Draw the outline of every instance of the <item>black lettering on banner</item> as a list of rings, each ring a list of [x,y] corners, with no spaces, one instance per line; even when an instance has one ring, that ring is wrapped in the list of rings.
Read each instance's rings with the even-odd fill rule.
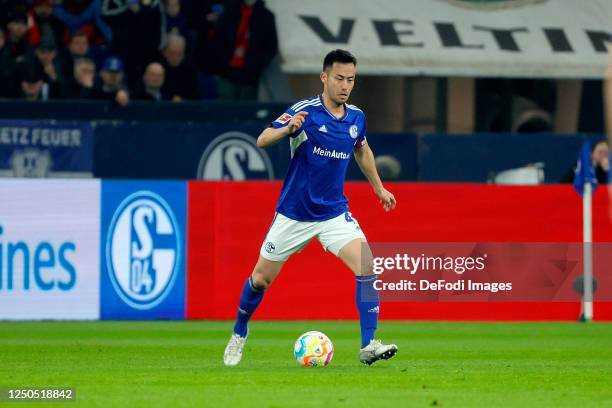
[[[514,38],[513,34],[521,32],[527,33],[530,31],[526,28],[502,29],[480,26],[473,26],[474,30],[481,31],[488,31],[492,33],[500,49],[506,51],[517,52],[521,51],[519,47]]]
[[[450,23],[434,22],[435,27],[441,40],[443,46],[449,48],[484,49],[484,44],[464,44],[461,39],[454,24]]]
[[[606,53],[607,51],[606,43],[612,41],[610,33],[603,31],[598,31],[586,30],[586,33],[594,48],[596,52]]]
[[[554,52],[574,52],[573,48],[565,32],[562,28],[544,28],[543,30]]]
[[[374,27],[377,32],[380,42],[382,46],[392,46],[415,47],[423,48],[424,44],[423,42],[413,43],[402,43],[400,37],[402,35],[412,35],[415,33],[411,30],[398,31],[395,27],[395,24],[413,25],[413,22],[408,20],[373,20]]]
[[[298,16],[306,23],[312,31],[320,37],[323,42],[327,43],[348,44],[353,28],[355,21],[354,19],[341,19],[340,27],[338,33],[339,34],[334,34],[326,27],[318,16],[307,16],[302,15]]]

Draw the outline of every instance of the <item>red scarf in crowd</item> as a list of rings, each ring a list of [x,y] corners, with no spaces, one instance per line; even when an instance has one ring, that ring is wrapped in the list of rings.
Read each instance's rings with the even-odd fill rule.
[[[249,47],[250,35],[250,23],[254,8],[241,4],[241,16],[237,32],[236,44],[234,50],[233,55],[230,61],[229,66],[236,68],[242,68],[245,63],[245,58]]]

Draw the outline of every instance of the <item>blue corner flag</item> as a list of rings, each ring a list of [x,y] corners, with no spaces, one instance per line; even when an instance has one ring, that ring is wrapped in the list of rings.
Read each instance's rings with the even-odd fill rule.
[[[594,192],[597,186],[597,179],[592,165],[591,156],[591,144],[588,140],[583,143],[578,159],[573,184],[575,189],[581,197],[584,193],[584,186],[587,182],[592,185],[592,191]]]

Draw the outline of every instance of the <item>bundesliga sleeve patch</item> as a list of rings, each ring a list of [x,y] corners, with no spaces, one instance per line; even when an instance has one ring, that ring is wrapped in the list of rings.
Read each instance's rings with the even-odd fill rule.
[[[282,115],[274,121],[282,124],[284,124],[290,121],[293,116],[287,113],[285,113]]]

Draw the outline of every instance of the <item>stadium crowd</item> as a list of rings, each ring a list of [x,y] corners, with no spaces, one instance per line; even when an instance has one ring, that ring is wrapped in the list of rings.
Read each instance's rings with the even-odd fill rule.
[[[111,100],[120,105],[127,105],[131,100],[172,101],[207,99],[256,99],[260,75],[277,53],[277,37],[273,15],[261,0],[0,0],[0,97],[34,100],[72,99],[100,99]]]

